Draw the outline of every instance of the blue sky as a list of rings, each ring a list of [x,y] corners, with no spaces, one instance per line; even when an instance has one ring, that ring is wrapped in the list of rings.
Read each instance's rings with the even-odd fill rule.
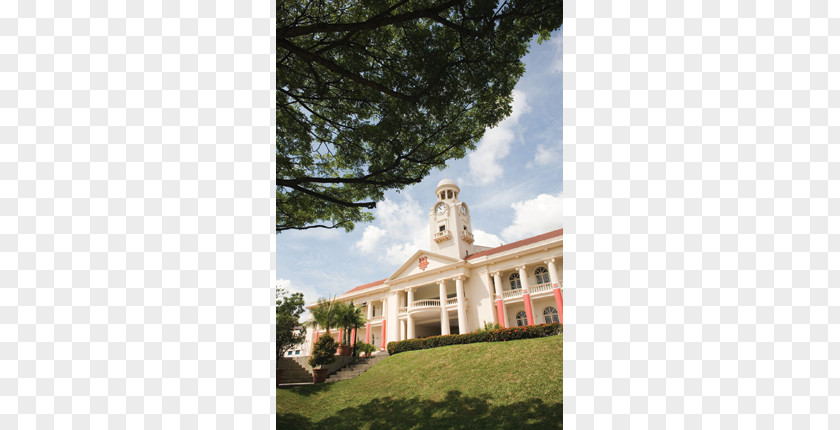
[[[428,212],[435,202],[434,187],[445,177],[455,180],[461,189],[460,199],[469,205],[477,245],[496,246],[562,227],[562,28],[548,41],[538,45],[535,38],[525,59],[526,72],[515,87],[513,113],[496,127],[487,131],[475,150],[462,159],[450,161],[445,172],[435,171],[420,183],[398,192],[390,191],[374,211],[375,222],[357,225],[354,231],[347,233],[342,230],[323,230],[287,231],[277,235],[277,284],[289,290],[303,292],[308,304],[322,297],[338,295],[358,285],[388,277],[418,249],[428,249]]]

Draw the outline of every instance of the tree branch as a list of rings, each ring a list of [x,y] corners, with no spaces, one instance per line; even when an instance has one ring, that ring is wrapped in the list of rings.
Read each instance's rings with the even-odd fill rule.
[[[377,201],[363,202],[349,202],[335,198],[326,194],[307,189],[295,184],[280,184],[281,180],[277,180],[278,185],[296,190],[302,193],[339,205],[347,207],[361,207],[369,209],[375,209]]]
[[[277,46],[287,50],[297,56],[305,60],[317,63],[331,71],[339,75],[398,99],[411,102],[415,98],[395,91],[382,85],[359,76],[330,61],[308,51],[284,39],[277,38]]]
[[[316,33],[332,33],[365,30],[369,30],[421,18],[432,18],[441,12],[463,1],[464,0],[451,0],[447,2],[430,8],[388,16],[375,17],[362,22],[330,24],[326,23],[322,23],[293,27],[277,28],[276,33],[277,39],[287,38]]]
[[[343,222],[337,223],[330,226],[326,225],[319,224],[315,225],[309,225],[304,227],[294,226],[285,226],[287,225],[280,226],[276,226],[276,232],[284,231],[289,230],[304,230],[308,229],[317,228],[333,229],[340,228],[347,224],[344,220]]]

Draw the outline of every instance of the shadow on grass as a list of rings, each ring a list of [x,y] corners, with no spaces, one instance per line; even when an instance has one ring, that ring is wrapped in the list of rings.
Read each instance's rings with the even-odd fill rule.
[[[548,404],[537,398],[529,399],[506,405],[493,405],[484,397],[465,397],[458,391],[449,391],[445,399],[441,401],[410,399],[395,399],[391,398],[375,399],[367,403],[356,407],[343,409],[321,421],[315,422],[305,416],[294,413],[277,413],[277,429],[401,429],[508,429],[539,428],[562,429],[563,404]],[[313,404],[312,408],[318,408],[318,404]]]
[[[309,385],[285,386],[276,387],[279,389],[289,390],[293,390],[296,394],[304,396],[310,396],[327,390],[331,388],[334,383],[319,383],[315,384]]]

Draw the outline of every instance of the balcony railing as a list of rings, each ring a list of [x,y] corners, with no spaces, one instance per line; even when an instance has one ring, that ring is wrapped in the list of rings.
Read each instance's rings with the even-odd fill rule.
[[[381,321],[382,320],[382,316],[380,314],[379,316],[375,316],[371,318],[369,322],[372,323],[376,323]]]
[[[535,294],[544,292],[548,292],[552,290],[552,283],[548,282],[550,283],[546,283],[535,285],[537,286],[530,287],[530,294]]]
[[[454,298],[447,299],[447,306],[453,305],[457,305],[457,298],[458,297]]]
[[[433,237],[436,242],[441,242],[447,240],[451,238],[450,230],[447,230],[443,231],[435,232]]]
[[[440,305],[440,300],[417,300],[419,301],[414,301],[411,307],[413,309],[422,308],[435,307],[439,307]]]
[[[403,315],[407,313],[407,307],[400,307],[399,310],[398,314],[401,315]]]
[[[511,290],[503,291],[503,299],[506,299],[518,297],[522,296],[522,289],[513,289],[515,290]]]
[[[461,233],[462,240],[463,239],[469,243],[473,243],[474,241],[474,237],[472,233],[468,231],[464,230]]]

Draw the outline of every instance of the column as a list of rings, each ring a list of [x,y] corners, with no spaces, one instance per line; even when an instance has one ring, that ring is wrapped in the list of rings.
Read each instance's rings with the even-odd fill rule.
[[[400,320],[400,335],[399,340],[401,341],[406,339],[406,321],[404,320]]]
[[[343,342],[343,337],[344,331],[343,329],[339,329],[338,340],[339,338],[339,344],[340,346]]]
[[[489,272],[484,272],[484,282],[487,286],[488,295],[491,303],[495,303],[494,302],[496,296],[495,292],[492,278]],[[492,322],[497,324],[499,323],[498,314],[497,310],[492,312]],[[483,328],[482,326],[478,328]]]
[[[464,279],[463,275],[455,277],[456,288],[457,306],[457,310],[459,329],[460,334],[468,333],[470,331],[467,325],[465,302],[464,289],[463,283]]]
[[[449,322],[448,313],[446,309],[446,290],[445,281],[439,281],[439,293],[441,309],[441,335],[450,335],[450,327]]]
[[[371,326],[370,321],[372,318],[372,313],[373,305],[370,301],[367,305],[367,322],[365,330],[365,343],[370,343],[371,329],[370,331]]]
[[[557,306],[559,322],[563,324],[563,301],[561,287],[562,289],[562,282],[558,275],[554,257],[544,262],[547,264],[552,284],[556,307]]]
[[[505,328],[506,326],[505,308],[502,295],[503,289],[502,287],[500,273],[495,271],[492,275],[495,292],[496,300],[496,310],[498,322],[501,328]]]
[[[382,325],[381,332],[382,330],[381,343],[380,347],[383,351],[386,347],[386,322],[387,322],[384,318],[382,321]]]
[[[517,267],[520,277],[522,287],[523,291],[523,302],[524,302],[527,320],[528,325],[534,325],[534,321],[532,309],[532,305],[529,292],[527,273],[524,265]]]
[[[391,328],[391,334],[386,338],[386,342],[399,341],[400,332],[399,319],[399,310],[400,298],[398,292],[392,292],[386,297],[387,305],[387,311],[386,315],[387,319],[390,324],[388,324]]]
[[[415,329],[413,317],[410,313],[414,300],[414,288],[409,288],[407,292],[407,305],[408,309],[407,314],[407,339],[413,339],[415,336]]]
[[[352,329],[351,338],[351,346],[355,347],[356,341],[356,328],[354,328]]]

